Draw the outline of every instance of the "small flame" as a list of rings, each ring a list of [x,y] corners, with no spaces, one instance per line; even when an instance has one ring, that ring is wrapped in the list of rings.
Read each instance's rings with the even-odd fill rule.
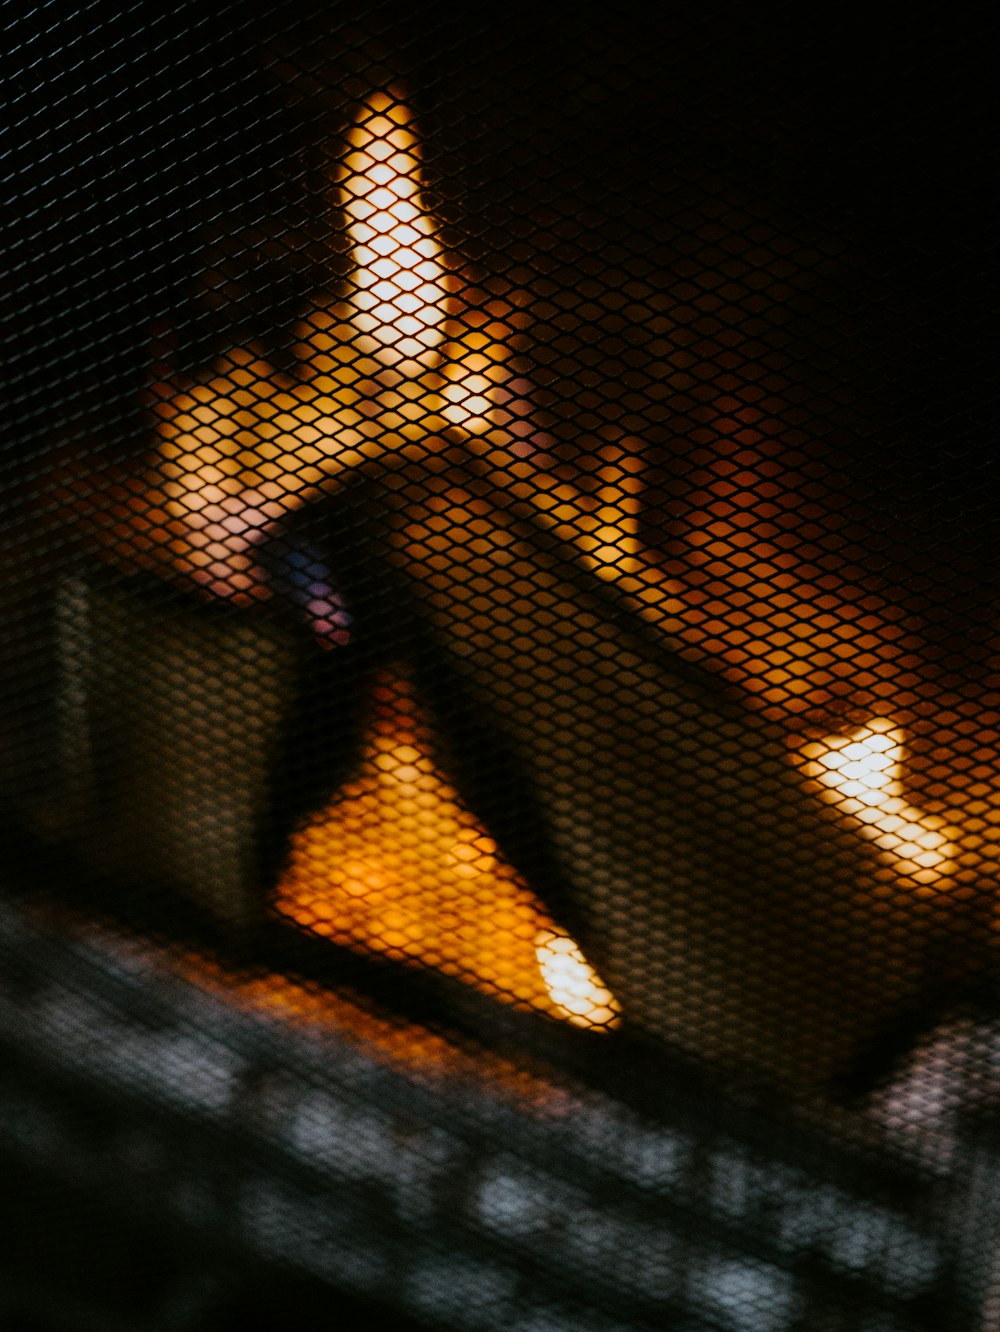
[[[901,796],[901,779],[904,748],[902,731],[885,718],[875,718],[859,730],[849,735],[828,737],[816,747],[807,747],[804,752],[814,760],[817,771],[813,775],[847,799],[854,800],[869,808],[880,808],[886,800]],[[819,751],[814,755],[813,748]]]
[[[423,210],[417,143],[408,109],[384,91],[369,96],[347,137],[349,149],[337,181],[341,193],[354,260],[351,322],[362,335],[358,347],[407,378],[432,364],[443,335],[441,326],[446,314],[445,272],[431,217]]]
[[[613,996],[587,961],[579,947],[570,936],[543,929],[536,938],[535,949],[540,969],[553,1001],[564,1017],[574,1024],[585,1027],[611,1027],[617,1023],[620,1010]]]
[[[954,871],[956,850],[944,821],[908,805],[902,794],[902,773],[905,754],[905,733],[886,718],[874,718],[860,728],[846,735],[832,735],[804,746],[800,752],[806,777],[819,784],[821,797],[860,822],[866,835],[876,843],[885,860],[922,887],[934,885]]]

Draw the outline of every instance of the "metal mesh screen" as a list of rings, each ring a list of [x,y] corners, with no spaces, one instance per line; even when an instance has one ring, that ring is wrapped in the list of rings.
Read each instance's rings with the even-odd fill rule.
[[[996,689],[996,491],[986,330],[991,249],[986,44],[970,21],[864,27],[733,7],[453,13],[438,7],[160,5],[38,7],[7,30],[6,381],[0,799],[7,844],[0,922],[4,1212],[2,1326],[47,1331],[342,1326],[585,1332],[671,1327],[688,1332],[982,1332],[997,1319],[995,864],[1000,815]]]

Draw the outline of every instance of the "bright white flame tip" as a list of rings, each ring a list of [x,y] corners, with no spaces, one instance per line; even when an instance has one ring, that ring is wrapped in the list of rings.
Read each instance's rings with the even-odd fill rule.
[[[620,1010],[613,996],[587,961],[578,945],[571,937],[543,929],[536,939],[535,950],[541,972],[552,1001],[568,1021],[578,1026],[608,1028],[618,1025]]]
[[[805,774],[820,784],[823,798],[860,822],[865,835],[872,839],[886,860],[923,885],[933,884],[952,871],[956,849],[938,821],[906,803],[902,796],[902,776],[904,753],[904,733],[887,718],[873,718],[863,727],[849,735],[832,735],[803,748]]]
[[[371,352],[382,365],[412,375],[437,360],[448,293],[432,220],[420,205],[421,184],[415,134],[408,128],[409,113],[385,92],[371,96],[348,134],[349,151],[338,180],[347,219],[347,229],[355,257],[352,297],[355,326],[371,339]]]

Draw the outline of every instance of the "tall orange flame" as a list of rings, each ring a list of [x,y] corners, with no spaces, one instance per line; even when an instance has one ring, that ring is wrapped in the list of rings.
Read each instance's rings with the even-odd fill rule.
[[[386,92],[375,92],[363,105],[359,116],[347,134],[348,151],[337,180],[344,207],[354,263],[351,296],[351,322],[359,332],[358,347],[408,379],[435,362],[448,302],[440,251],[431,217],[423,210],[417,143],[408,109]]]

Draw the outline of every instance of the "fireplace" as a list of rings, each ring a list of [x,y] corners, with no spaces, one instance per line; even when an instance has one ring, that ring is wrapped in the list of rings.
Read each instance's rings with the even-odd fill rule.
[[[953,30],[828,32],[742,13],[488,16],[230,8],[221,16],[149,5],[18,25],[13,86],[24,118],[12,158],[19,202],[7,247],[13,442],[5,487],[2,790],[8,857],[1,917],[4,1158],[14,1181],[1,1261],[11,1280],[0,1307],[13,1326],[210,1329],[270,1321],[490,1329],[986,1329],[996,1315],[994,863],[1000,821],[993,488],[983,356],[985,217],[976,42]]]

